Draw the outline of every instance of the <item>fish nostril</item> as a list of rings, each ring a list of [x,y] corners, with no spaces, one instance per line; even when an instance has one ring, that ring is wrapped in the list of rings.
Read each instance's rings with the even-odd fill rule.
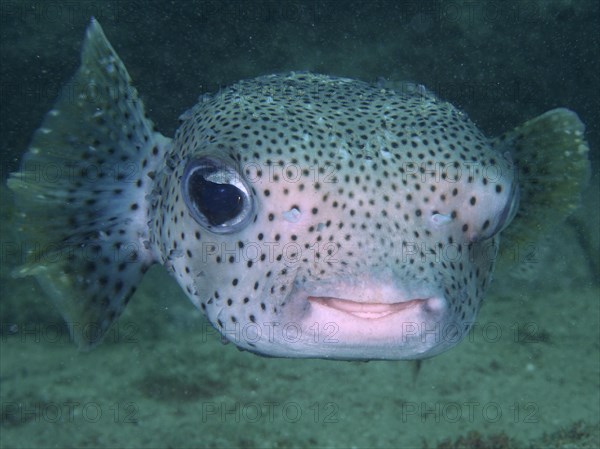
[[[431,221],[436,227],[440,227],[445,225],[451,222],[452,221],[452,217],[450,215],[446,214],[435,213],[430,217]]]

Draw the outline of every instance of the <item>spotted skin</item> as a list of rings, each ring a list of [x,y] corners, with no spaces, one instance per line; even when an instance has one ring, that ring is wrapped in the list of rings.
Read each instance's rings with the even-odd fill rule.
[[[93,141],[95,163],[101,157],[114,162],[125,157],[141,162],[135,180],[127,184],[116,178],[90,190],[65,181],[64,191],[75,190],[74,197],[59,195],[53,200],[75,203],[71,216],[53,221],[60,228],[53,237],[94,246],[100,253],[133,242],[135,251],[126,264],[84,265],[84,274],[71,260],[50,272],[40,272],[40,264],[24,269],[66,298],[60,306],[68,321],[83,317],[101,329],[91,337],[73,333],[82,346],[95,344],[125,306],[141,276],[152,262],[164,265],[216,329],[240,348],[270,356],[345,359],[417,359],[435,355],[457,344],[470,329],[492,277],[501,231],[509,224],[519,205],[519,187],[510,153],[500,153],[464,114],[420,87],[408,93],[343,78],[305,73],[272,75],[239,82],[213,95],[206,95],[180,118],[181,124],[172,141],[154,130],[120,60],[102,33],[99,24],[93,20],[87,35],[82,66],[78,75],[130,94],[124,102],[106,98],[100,108],[80,105],[72,112],[59,102],[60,117],[48,117],[43,129],[65,127],[85,145],[64,144],[64,155],[88,154],[83,149]],[[31,199],[32,180],[14,176],[11,187],[25,198],[24,215],[41,214],[39,206]],[[94,121],[82,130],[66,124],[75,113],[94,116],[101,110],[110,123]],[[41,158],[47,143],[41,135],[32,145],[28,159]],[[203,188],[225,199],[215,204]],[[115,223],[102,221],[111,208]],[[88,297],[88,301],[75,301],[76,295]],[[95,216],[85,216],[95,206]],[[68,279],[63,286],[55,278]]]
[[[291,349],[273,342],[236,341],[238,332],[248,326],[260,328],[260,334],[268,333],[262,324],[271,322],[311,337],[321,325],[333,340],[343,332],[344,322],[335,317],[331,322],[302,322],[309,313],[305,298],[296,298],[296,291],[369,303],[393,303],[406,298],[444,298],[443,322],[447,332],[464,331],[475,317],[493,269],[493,257],[480,257],[483,248],[497,242],[485,233],[496,224],[511,199],[512,169],[504,157],[491,151],[486,139],[462,112],[428,94],[405,95],[357,81],[304,73],[245,80],[199,103],[187,113],[175,137],[169,157],[176,168],[160,179],[151,233],[163,259],[193,301],[220,330],[245,348],[262,352],[265,343],[270,354],[285,355]],[[188,212],[181,195],[183,174],[188,161],[209,156],[222,159],[250,181],[255,207],[252,223],[235,235],[217,236],[203,229]],[[351,357],[356,348],[339,343],[314,348],[306,356]],[[482,173],[487,166],[497,166],[504,176],[493,183]],[[395,348],[373,348],[367,340],[368,356],[392,354]],[[299,210],[301,219],[291,224],[286,218],[286,211]],[[458,256],[450,261],[449,250],[473,254],[474,260]],[[469,166],[473,173],[456,181],[457,170]],[[431,219],[436,215],[449,216],[449,222],[437,226]],[[182,256],[168,261],[173,252]]]

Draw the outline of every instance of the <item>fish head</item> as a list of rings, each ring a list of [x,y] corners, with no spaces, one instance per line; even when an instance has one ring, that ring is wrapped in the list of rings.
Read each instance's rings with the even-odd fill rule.
[[[500,231],[510,223],[520,199],[511,157],[494,152],[481,132],[459,110],[427,93],[405,94],[346,79],[307,74],[265,77],[241,82],[201,101],[186,113],[161,170],[156,174],[150,217],[151,241],[188,296],[221,334],[240,348],[269,356],[344,359],[418,359],[438,354],[457,344],[471,328],[493,272]]]

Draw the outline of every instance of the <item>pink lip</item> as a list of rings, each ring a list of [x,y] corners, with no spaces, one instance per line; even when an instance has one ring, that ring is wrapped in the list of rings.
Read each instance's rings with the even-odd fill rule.
[[[387,304],[383,303],[368,303],[358,302],[350,300],[331,297],[319,297],[309,296],[307,301],[340,311],[354,316],[358,318],[374,320],[383,318],[395,313],[401,312],[413,307],[424,304],[428,299],[415,299],[407,301]]]

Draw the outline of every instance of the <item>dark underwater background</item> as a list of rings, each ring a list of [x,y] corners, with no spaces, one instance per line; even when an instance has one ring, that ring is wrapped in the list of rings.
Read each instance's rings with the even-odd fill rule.
[[[600,448],[600,148],[600,14],[598,1],[373,1],[369,2],[139,1],[0,1],[0,225],[2,249],[0,272],[0,448],[98,447],[163,448],[227,447],[514,448]],[[579,209],[540,243],[540,256],[535,266],[498,274],[478,318],[482,325],[457,347],[421,364],[418,373],[413,362],[343,362],[262,358],[223,344],[169,276],[158,267],[150,272],[119,322],[118,331],[96,350],[82,354],[68,340],[62,320],[33,278],[15,279],[10,274],[19,261],[11,249],[19,239],[13,201],[4,181],[16,169],[33,133],[77,67],[84,30],[94,15],[126,66],[155,124],[164,135],[174,136],[180,114],[192,106],[200,95],[246,78],[293,70],[305,70],[381,83],[418,82],[464,111],[487,136],[495,136],[557,106],[575,110],[585,124],[590,149],[591,175]]]

